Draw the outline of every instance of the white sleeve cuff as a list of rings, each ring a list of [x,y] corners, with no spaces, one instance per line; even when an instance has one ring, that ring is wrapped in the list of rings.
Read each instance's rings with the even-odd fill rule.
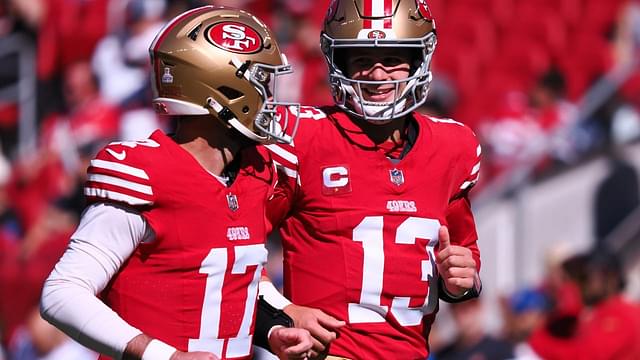
[[[293,303],[290,301],[280,293],[270,281],[260,281],[258,295],[263,297],[265,301],[278,310],[282,310],[289,305]]]
[[[176,350],[175,348],[159,340],[155,339],[148,344],[143,353],[141,360],[170,360],[171,357]]]

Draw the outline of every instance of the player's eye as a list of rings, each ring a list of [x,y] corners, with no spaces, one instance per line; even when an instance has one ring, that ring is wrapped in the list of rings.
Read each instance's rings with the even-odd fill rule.
[[[400,65],[407,62],[404,58],[394,56],[390,56],[382,59],[382,65],[386,67],[395,67]]]
[[[351,63],[353,67],[359,70],[364,70],[368,69],[374,65],[374,61],[372,58],[368,57],[356,57],[352,59]]]

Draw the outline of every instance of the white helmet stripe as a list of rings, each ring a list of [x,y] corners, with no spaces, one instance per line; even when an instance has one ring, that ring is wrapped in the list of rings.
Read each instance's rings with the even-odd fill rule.
[[[363,3],[364,7],[363,11],[363,15],[365,18],[370,17],[375,17],[379,18],[386,17],[390,17],[387,19],[365,19],[363,22],[363,29],[374,29],[379,30],[392,28],[392,23],[391,18],[393,11],[393,0],[365,0]]]

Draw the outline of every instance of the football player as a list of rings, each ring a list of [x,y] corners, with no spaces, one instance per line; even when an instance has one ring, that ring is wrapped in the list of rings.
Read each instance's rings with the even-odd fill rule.
[[[334,107],[290,109],[286,113],[298,113],[301,118],[295,143],[268,145],[284,176],[267,210],[275,226],[280,226],[284,252],[284,299],[265,280],[260,283],[260,293],[275,303],[294,319],[296,326],[307,328],[314,337],[314,350],[336,359],[425,359],[428,355],[428,335],[438,307],[438,298],[453,302],[476,297],[480,291],[480,260],[475,225],[468,195],[479,176],[480,148],[473,132],[461,122],[422,115],[417,110],[425,101],[432,77],[429,65],[436,46],[435,22],[424,0],[333,0],[325,18],[320,42],[330,70],[330,82],[335,103]]]
[[[255,144],[291,141],[275,126],[274,107],[284,104],[271,97],[271,88],[281,74],[291,72],[271,33],[262,22],[244,11],[208,6],[188,11],[174,18],[159,33],[150,48],[153,71],[154,106],[160,113],[176,116],[178,124],[174,136],[156,130],[147,140],[118,142],[107,145],[90,164],[85,191],[88,205],[66,251],[45,283],[41,303],[41,315],[80,343],[112,358],[165,360],[194,359],[250,359],[252,355],[252,338],[261,336],[262,343],[283,358],[304,358],[311,346],[311,338],[306,330],[271,325],[288,325],[290,319],[257,300],[258,281],[267,256],[265,245],[265,202],[272,193],[276,178],[275,169],[266,151]],[[256,325],[256,307],[268,313]]]

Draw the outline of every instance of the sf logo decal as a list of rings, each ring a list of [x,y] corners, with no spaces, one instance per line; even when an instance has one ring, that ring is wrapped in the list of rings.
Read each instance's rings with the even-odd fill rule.
[[[248,26],[238,22],[222,22],[211,26],[206,33],[206,37],[209,42],[221,49],[237,53],[248,54],[258,52],[262,47],[262,39],[256,30]]]

